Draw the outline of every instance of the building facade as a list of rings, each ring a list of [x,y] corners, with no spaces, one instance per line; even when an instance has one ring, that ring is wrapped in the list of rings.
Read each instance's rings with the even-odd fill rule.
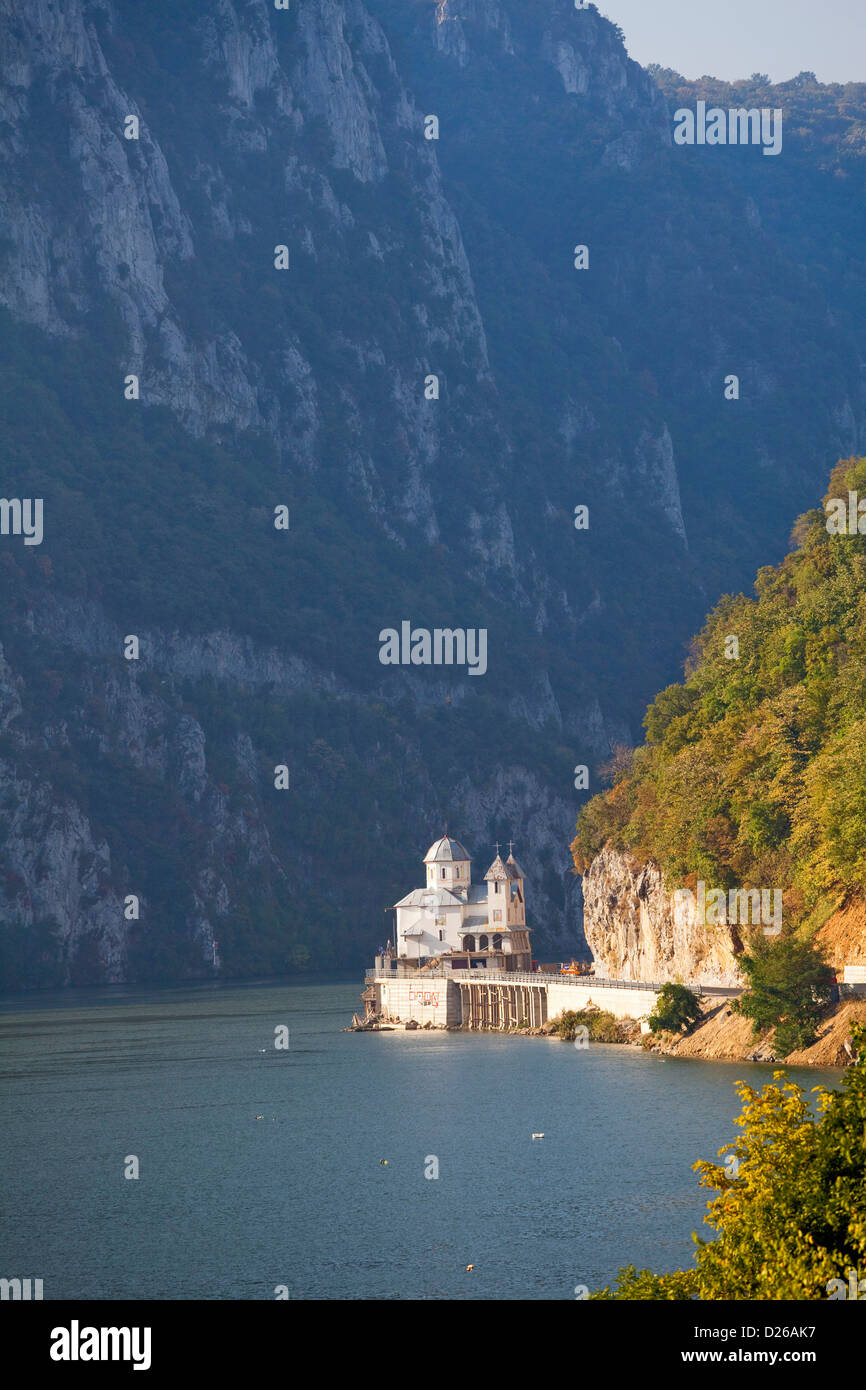
[[[498,853],[480,883],[471,882],[471,856],[461,843],[445,835],[432,845],[425,856],[426,885],[408,894],[396,904],[396,959],[392,959],[391,970],[419,969],[435,960],[448,970],[486,969],[508,971],[530,971],[532,962],[525,904],[525,875],[511,852],[505,862]]]

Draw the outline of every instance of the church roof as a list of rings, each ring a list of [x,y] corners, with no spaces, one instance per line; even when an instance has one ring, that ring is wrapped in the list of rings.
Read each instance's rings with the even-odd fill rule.
[[[424,863],[443,862],[471,861],[471,856],[461,843],[445,835],[431,846],[424,858]]]
[[[514,858],[513,854],[510,854],[506,863],[506,868],[509,878],[521,878],[525,880],[526,875],[522,869]]]
[[[488,891],[486,883],[480,884],[473,884],[468,887],[466,899],[466,903],[474,905],[488,902]]]
[[[498,854],[485,875],[485,881],[496,880],[507,881],[509,876],[499,854]]]
[[[462,906],[462,899],[445,888],[429,889],[425,888],[413,890],[397,903],[392,906],[397,907],[409,907],[409,906],[434,908],[458,906]]]

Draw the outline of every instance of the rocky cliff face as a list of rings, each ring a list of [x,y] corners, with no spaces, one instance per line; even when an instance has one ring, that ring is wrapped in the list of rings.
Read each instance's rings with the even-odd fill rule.
[[[740,945],[735,928],[727,926],[709,927],[696,923],[694,907],[667,891],[657,866],[639,863],[629,855],[606,847],[592,862],[583,880],[585,934],[600,973],[618,979],[728,986],[743,984],[735,958]]]
[[[613,740],[633,740],[645,699],[675,674],[682,644],[717,589],[734,587],[796,512],[836,443],[863,430],[854,341],[826,342],[823,281],[792,331],[756,316],[755,284],[771,269],[775,304],[800,292],[800,255],[761,234],[760,194],[713,179],[711,235],[693,209],[707,193],[673,161],[666,101],[597,11],[505,0],[298,0],[285,12],[264,1],[27,0],[0,13],[0,278],[4,495],[45,498],[46,538],[39,548],[0,536],[0,635],[3,639],[0,828],[0,940],[15,983],[184,976],[213,968],[236,974],[361,961],[383,936],[383,909],[417,881],[419,856],[446,819],[483,861],[494,838],[514,838],[529,878],[538,952],[580,946],[580,888],[568,869],[577,764],[594,768]],[[379,632],[402,622],[488,631],[488,675],[378,663]],[[734,427],[708,415],[733,354],[757,388]],[[779,445],[794,381],[804,415],[791,448]],[[757,514],[737,514],[739,477],[759,480]],[[742,277],[735,284],[714,258],[731,238]],[[291,793],[275,795],[274,766],[290,765]],[[276,505],[290,507],[291,531],[274,533]],[[575,245],[589,245],[591,272],[574,269]],[[138,663],[121,655],[128,633],[141,639]],[[590,506],[589,531],[574,529],[576,505]]]
[[[648,144],[671,144],[666,105],[656,84],[639,65],[628,58],[620,33],[612,23],[600,22],[596,9],[575,16],[573,0],[554,0],[537,14],[507,0],[442,0],[434,6],[416,6],[419,30],[426,31],[437,50],[457,63],[460,68],[484,67],[494,55],[498,60],[519,57],[551,67],[559,77],[565,94],[596,98],[611,120],[606,133],[620,140],[627,131],[632,136],[621,143],[636,150],[645,136]],[[394,0],[371,0],[371,8],[394,15]],[[613,163],[620,163],[615,152],[620,148],[612,143],[605,147]]]
[[[260,478],[260,511],[293,491],[286,479],[330,469],[317,489],[379,545],[447,549],[442,569],[522,610],[531,632],[577,618],[573,599],[515,539],[515,509],[501,495],[499,476],[513,449],[501,420],[482,318],[457,218],[444,191],[435,149],[378,22],[358,0],[325,0],[276,15],[266,0],[199,8],[39,0],[6,13],[0,27],[0,161],[3,177],[2,301],[13,316],[86,359],[94,339],[106,349],[76,426],[97,435],[101,402],[135,374],[146,412],[167,408],[191,435],[231,447],[244,434],[267,438],[274,450],[273,474]],[[416,856],[447,815],[480,851],[497,832],[521,835],[543,939],[569,944],[579,926],[579,891],[567,873],[570,761],[600,751],[623,717],[602,713],[593,692],[556,691],[544,667],[513,673],[493,694],[508,728],[585,730],[575,753],[566,750],[559,787],[533,769],[508,734],[509,757],[452,761],[435,741],[435,772],[428,768],[430,737],[405,710],[462,707],[465,687],[403,670],[364,688],[290,637],[270,644],[233,629],[234,614],[200,632],[193,615],[164,614],[155,602],[133,623],[146,654],[144,669],[118,661],[130,620],[122,586],[105,587],[97,558],[79,555],[91,576],[75,600],[65,594],[59,495],[49,464],[41,474],[51,525],[42,573],[3,538],[13,584],[5,608],[2,911],[59,967],[37,978],[122,980],[164,955],[163,974],[195,973],[212,965],[215,936],[229,965],[335,963],[381,926],[381,906],[414,882]],[[286,713],[292,700],[322,700],[319,742],[329,749],[326,711],[402,710],[357,756],[358,772],[375,784],[389,740],[407,771],[400,786],[411,827],[395,858],[395,835],[378,816],[365,842],[375,868],[357,862],[350,883],[337,884],[323,836],[290,835],[273,822],[273,767],[287,753],[265,746],[254,706],[262,690]],[[314,801],[341,793],[339,755],[314,757],[309,746],[296,749],[292,772]],[[286,949],[275,957],[242,950],[240,933],[262,931],[261,917],[279,923]],[[203,682],[213,686],[234,728],[207,731],[199,711]],[[278,244],[288,246],[293,294],[284,313],[273,259]],[[132,786],[146,787],[137,815],[125,823],[116,804]],[[95,500],[103,482],[97,462],[75,487]],[[179,865],[158,822],[187,843],[189,858]],[[368,640],[388,621],[400,621],[384,594]],[[16,977],[28,981],[26,937],[15,942]],[[432,370],[447,404],[437,409],[422,389]],[[20,493],[34,493],[32,454],[20,467]],[[470,455],[456,498],[449,465]],[[115,791],[94,796],[95,765]],[[350,304],[357,283],[375,315]],[[138,897],[139,924],[124,913],[129,894]],[[150,860],[134,841],[154,835]]]
[[[138,634],[147,658],[146,674],[118,657],[106,664],[105,651],[121,652],[124,635],[98,606],[47,594],[32,613],[27,635],[62,671],[20,674],[0,651],[0,765],[2,850],[0,896],[4,915],[38,943],[37,978],[19,968],[25,983],[117,982],[151,972],[156,952],[162,973],[175,977],[200,974],[214,964],[234,974],[260,970],[339,965],[356,958],[364,932],[387,935],[382,906],[424,878],[417,846],[409,845],[397,872],[392,868],[405,809],[433,835],[443,819],[441,788],[427,766],[423,733],[389,715],[372,737],[354,739],[357,764],[347,768],[351,753],[332,732],[333,725],[355,724],[362,701],[350,685],[306,662],[225,631],[196,639],[148,631]],[[534,920],[548,921],[541,940],[572,947],[578,910],[575,883],[558,902],[561,849],[574,813],[536,772],[517,763],[490,767],[485,776],[456,771],[446,805],[458,808],[465,839],[482,860],[491,825],[520,826],[528,858],[536,867],[530,908]],[[281,734],[293,795],[307,808],[332,801],[341,809],[339,823],[326,816],[318,837],[310,837],[293,806],[287,823],[275,806],[273,753],[261,731],[262,700],[286,723],[312,698],[322,702],[316,731]],[[387,802],[375,789],[384,761],[401,771],[394,801]],[[529,698],[520,715],[531,723],[543,723],[544,713]],[[191,715],[190,690],[204,703],[203,682],[209,692],[204,715]],[[350,777],[359,790],[356,805],[345,802]],[[384,868],[369,864],[391,839]],[[339,846],[350,833],[359,836],[348,853]],[[425,698],[442,706],[445,686]],[[128,894],[137,897],[134,919],[128,913]],[[310,934],[311,916],[323,935]],[[347,898],[358,916],[347,918]],[[382,892],[381,874],[393,876]]]
[[[643,512],[647,530],[664,534],[666,562],[675,555],[684,597],[711,596],[730,588],[734,552],[738,586],[785,545],[797,502],[809,506],[833,456],[858,450],[866,436],[866,400],[861,369],[866,357],[855,305],[844,289],[851,257],[843,251],[862,171],[856,165],[816,179],[817,151],[859,150],[866,89],[820,88],[815,95],[815,113],[836,102],[837,143],[819,113],[812,131],[805,97],[792,109],[795,82],[764,93],[752,103],[783,106],[787,116],[784,167],[773,175],[739,149],[712,164],[671,144],[672,108],[646,72],[628,59],[620,32],[593,7],[577,12],[570,0],[533,7],[506,0],[436,5],[400,0],[368,0],[370,7],[401,40],[401,56],[424,105],[444,116],[439,155],[447,192],[459,197],[460,215],[485,321],[506,282],[534,286],[520,326],[520,358],[508,362],[507,344],[487,334],[497,379],[520,377],[534,358],[546,363],[541,395],[568,442],[571,473],[597,501],[617,499],[624,527],[631,507]],[[494,277],[474,259],[477,245],[491,253],[489,226],[495,226],[507,270]],[[792,323],[809,318],[811,342],[834,340],[829,376]],[[810,381],[810,406],[795,423],[790,413],[798,380]],[[629,400],[627,438],[605,406],[612,399]],[[740,399],[727,415],[722,383],[730,372],[740,379]],[[569,253],[578,242],[589,247],[589,273],[574,274]],[[682,80],[666,88],[675,107],[698,99]],[[807,203],[813,211],[794,237],[803,253],[793,254],[791,215]],[[817,239],[835,269],[818,282],[809,267],[818,261]],[[774,314],[762,296],[774,282],[786,308]],[[702,467],[719,446],[725,455],[720,473]],[[716,94],[721,106],[741,100],[733,89]],[[826,237],[828,216],[842,240]]]
[[[419,323],[411,304],[400,306],[412,322],[419,368],[436,343],[448,342],[469,368],[483,377],[486,361],[484,337],[458,225],[442,191],[434,154],[418,136],[420,117],[393,66],[382,31],[359,2],[343,0],[300,6],[279,27],[266,0],[240,5],[224,0],[192,18],[181,5],[171,16],[173,33],[162,32],[158,5],[147,18],[134,5],[38,0],[6,17],[0,53],[5,254],[2,299],[16,315],[54,334],[81,334],[104,296],[116,307],[124,325],[123,371],[139,374],[148,405],[168,404],[188,428],[199,433],[211,427],[266,428],[294,459],[311,457],[321,414],[318,382],[298,336],[290,332],[266,363],[244,338],[244,323],[227,321],[196,332],[178,298],[194,264],[215,240],[227,249],[255,238],[261,276],[266,275],[281,237],[303,264],[331,253],[378,260],[412,254],[423,284],[419,299],[437,302],[446,313],[436,326]],[[358,228],[352,206],[335,191],[330,172],[349,174],[355,190],[378,187],[389,173],[405,170],[409,159],[422,222],[412,248],[374,213]],[[156,84],[176,55],[207,87],[209,102],[196,116],[211,131],[194,153],[169,111],[149,108],[148,77]],[[253,226],[236,165],[271,156],[278,179],[271,190],[275,215],[269,227]],[[416,394],[406,403],[394,392],[402,423],[434,462],[437,444]],[[346,334],[344,347],[364,365],[382,354],[375,341]],[[129,115],[140,122],[137,139],[124,138]],[[305,143],[312,130],[319,144]]]

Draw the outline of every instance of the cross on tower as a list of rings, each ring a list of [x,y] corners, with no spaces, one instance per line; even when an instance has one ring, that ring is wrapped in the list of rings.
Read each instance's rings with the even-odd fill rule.
[[[500,851],[500,842],[495,842],[496,855],[499,857]]]
[[[509,854],[513,856],[513,847],[514,843],[512,839],[508,842],[509,846]]]

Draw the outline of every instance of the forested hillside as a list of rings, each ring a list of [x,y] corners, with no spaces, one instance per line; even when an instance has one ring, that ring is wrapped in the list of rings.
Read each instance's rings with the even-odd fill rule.
[[[754,595],[722,598],[693,644],[684,681],[665,688],[650,707],[645,718],[646,742],[632,757],[621,752],[614,786],[582,809],[572,850],[581,873],[605,842],[660,864],[670,889],[700,880],[717,887],[749,886],[782,888],[788,925],[818,926],[843,902],[862,899],[866,874],[866,501],[866,458],[841,461],[833,473],[823,509],[806,513],[795,524],[793,550],[780,565],[760,570]]]

